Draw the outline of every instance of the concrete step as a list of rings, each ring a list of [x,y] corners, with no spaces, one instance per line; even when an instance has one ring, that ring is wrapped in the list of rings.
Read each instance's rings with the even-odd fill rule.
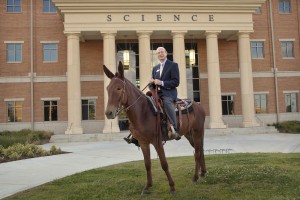
[[[50,143],[58,143],[79,142],[87,142],[108,141],[123,140],[123,138],[128,136],[129,135],[129,131],[122,131],[118,133],[105,133],[83,134],[61,134],[53,135],[50,140]],[[232,135],[253,134],[261,134],[278,133],[278,130],[273,126],[265,126],[263,127],[258,127],[242,128],[238,128],[216,129],[205,129],[205,134],[206,136],[213,135]]]
[[[122,131],[118,133],[103,133],[85,134],[65,134],[53,135],[50,140],[50,143],[59,143],[78,142],[88,142],[107,141],[122,140],[124,136],[125,137],[127,137],[129,135],[129,131]]]
[[[279,133],[279,131],[273,126],[265,126],[261,127],[257,127],[239,128],[235,128],[217,129],[206,129],[205,132],[206,135],[210,135],[214,134],[218,135],[227,134],[235,134],[239,135],[244,134],[266,134],[275,133]]]

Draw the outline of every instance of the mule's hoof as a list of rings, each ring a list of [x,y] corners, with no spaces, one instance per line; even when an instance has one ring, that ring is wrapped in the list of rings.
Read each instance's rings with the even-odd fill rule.
[[[206,177],[206,173],[201,173],[201,177]]]
[[[141,194],[142,195],[146,195],[150,194],[150,191],[146,189],[144,189]]]
[[[172,195],[175,195],[176,193],[175,189],[174,191],[170,191],[171,196]]]
[[[193,177],[192,181],[193,183],[197,183],[199,179],[199,177]]]

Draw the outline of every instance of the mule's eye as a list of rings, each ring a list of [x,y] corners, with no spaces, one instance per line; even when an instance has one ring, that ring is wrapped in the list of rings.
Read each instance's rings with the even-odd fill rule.
[[[117,88],[118,91],[122,89],[121,88]]]

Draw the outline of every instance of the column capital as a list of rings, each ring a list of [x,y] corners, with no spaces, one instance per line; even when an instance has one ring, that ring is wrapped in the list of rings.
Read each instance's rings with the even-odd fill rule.
[[[103,36],[116,36],[117,35],[117,31],[100,31],[100,34]]]
[[[137,35],[140,36],[147,35],[148,36],[152,36],[150,35],[154,32],[152,31],[148,31],[144,30],[146,31],[136,31]]]
[[[222,32],[220,31],[205,31],[205,36],[216,35],[220,34]]]
[[[72,32],[64,31],[64,34],[68,36],[75,36],[80,37],[81,36],[81,32]]]
[[[239,30],[237,33],[238,37],[240,35],[245,35],[243,34],[249,35],[255,31],[247,31]]]
[[[177,30],[175,31],[171,31],[171,35],[174,36],[179,35],[183,35],[183,36],[188,32],[184,30]]]

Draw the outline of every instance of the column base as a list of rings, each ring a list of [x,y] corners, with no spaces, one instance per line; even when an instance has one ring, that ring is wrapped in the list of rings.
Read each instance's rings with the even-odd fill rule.
[[[65,134],[83,134],[83,130],[82,127],[74,127],[70,129],[65,131]]]
[[[224,123],[220,122],[219,123],[217,122],[213,122],[209,123],[209,128],[212,129],[226,129],[227,127]]]
[[[244,128],[251,127],[257,127],[261,125],[254,120],[252,121],[246,121],[248,122],[243,121],[242,127]]]
[[[105,124],[102,132],[105,133],[121,132],[120,131],[120,129],[118,123],[118,119],[115,119],[111,120],[105,120]]]

